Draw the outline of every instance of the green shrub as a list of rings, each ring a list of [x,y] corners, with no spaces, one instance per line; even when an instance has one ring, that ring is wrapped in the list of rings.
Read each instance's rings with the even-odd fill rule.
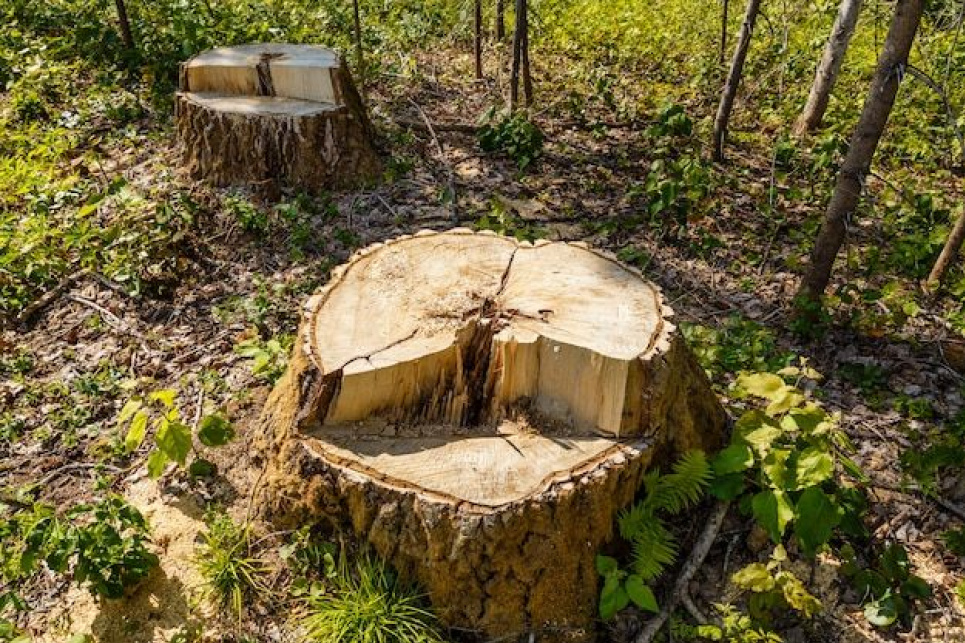
[[[235,523],[226,513],[217,512],[207,515],[208,529],[202,534],[203,542],[196,554],[196,563],[205,581],[206,593],[222,608],[231,611],[240,620],[246,604],[259,594],[267,591],[266,575],[268,570],[264,562],[254,554],[248,526]]]

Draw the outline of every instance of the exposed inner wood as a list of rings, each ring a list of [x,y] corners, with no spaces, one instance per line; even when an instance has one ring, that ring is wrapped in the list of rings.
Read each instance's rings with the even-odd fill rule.
[[[419,486],[441,495],[493,507],[540,491],[550,473],[571,469],[613,447],[622,438],[651,434],[647,405],[648,355],[661,340],[666,350],[665,310],[658,290],[634,271],[584,247],[562,243],[527,245],[493,235],[448,233],[423,235],[375,247],[355,260],[309,303],[306,346],[320,373],[321,391],[310,403],[303,430],[320,441],[320,448],[354,468],[376,471],[395,484]]]
[[[216,93],[225,95],[270,96],[334,104],[339,103],[332,74],[340,65],[339,57],[334,51],[317,46],[268,43],[211,49],[185,62],[183,91]]]

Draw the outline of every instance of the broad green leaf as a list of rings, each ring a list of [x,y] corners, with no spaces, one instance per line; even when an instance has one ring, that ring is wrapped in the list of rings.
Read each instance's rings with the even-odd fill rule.
[[[721,476],[733,473],[743,472],[749,468],[754,464],[754,454],[748,446],[739,443],[735,443],[722,450],[716,455],[712,461],[712,467],[716,476]]]
[[[735,473],[713,478],[708,489],[711,494],[717,498],[723,500],[734,500],[743,493],[745,484],[743,473]]]
[[[148,423],[148,414],[143,410],[138,410],[134,416],[124,440],[124,448],[126,453],[131,453],[137,449],[142,443],[145,437]]]
[[[892,596],[886,595],[880,599],[870,602],[865,606],[864,615],[868,622],[878,627],[887,627],[893,624],[896,620],[898,616],[898,611]]]
[[[656,613],[659,612],[659,607],[651,588],[646,585],[640,576],[633,574],[626,579],[625,585],[625,589],[631,601],[641,609]]]
[[[931,588],[925,580],[918,576],[914,575],[910,575],[907,581],[901,584],[901,593],[909,598],[916,599],[922,599],[930,597],[932,593]]]
[[[769,485],[775,489],[788,490],[790,483],[787,467],[787,461],[791,453],[789,449],[772,449],[762,461],[761,468]]]
[[[216,473],[217,469],[216,465],[208,460],[203,458],[197,458],[191,462],[188,468],[188,473],[194,477],[211,477]]]
[[[134,415],[143,405],[143,401],[139,398],[133,398],[124,404],[117,418],[117,422],[119,426],[123,425],[131,419]]]
[[[738,387],[750,394],[770,400],[775,400],[784,394],[785,390],[789,388],[782,378],[777,375],[769,373],[755,373],[740,375],[737,382]]]
[[[147,464],[148,474],[150,478],[156,479],[162,475],[165,467],[169,461],[166,455],[160,449],[156,449],[151,452],[148,458]]]
[[[830,478],[833,473],[833,460],[830,454],[815,447],[808,447],[799,454],[795,467],[796,488],[801,489],[819,484]]]
[[[616,574],[611,574],[606,577],[600,596],[599,611],[601,619],[605,621],[612,619],[617,613],[628,605],[630,601],[629,596],[623,586],[622,580]]]
[[[895,543],[891,543],[882,553],[880,559],[880,568],[885,577],[894,584],[900,583],[909,577],[910,563],[906,549],[901,544]]]
[[[178,422],[164,422],[156,435],[156,442],[159,449],[171,460],[183,466],[191,447],[191,433],[190,428],[185,425]]]
[[[200,422],[198,437],[202,444],[209,447],[221,446],[227,443],[234,438],[235,432],[230,422],[222,416],[216,414],[207,416]]]
[[[796,517],[794,529],[803,550],[809,556],[813,556],[817,549],[828,541],[834,529],[840,521],[841,516],[840,511],[826,494],[818,487],[810,487],[803,492],[798,500],[796,508]]]
[[[761,457],[765,456],[774,442],[782,435],[783,431],[775,420],[769,417],[762,411],[756,409],[743,414],[738,420],[735,426],[735,431],[741,440],[753,448]]]
[[[810,403],[802,407],[792,408],[781,420],[781,427],[790,432],[799,432],[805,435],[822,435],[832,428],[833,424],[829,415],[818,404]]]
[[[784,390],[776,394],[771,399],[765,410],[766,414],[772,417],[778,416],[801,404],[806,399],[800,392],[791,387],[786,387]]]
[[[753,514],[758,523],[765,529],[774,543],[781,543],[787,524],[794,518],[794,510],[783,492],[768,489],[756,494],[752,500],[752,506]]]
[[[596,570],[602,576],[607,576],[619,570],[618,561],[614,558],[603,555],[597,555],[595,560]]]
[[[174,389],[162,389],[151,392],[149,395],[149,400],[161,402],[166,408],[170,409],[174,407],[174,401],[177,394]]]
[[[775,586],[775,581],[767,567],[762,563],[752,563],[739,570],[732,575],[732,582],[740,588],[749,590],[757,593],[771,591]]]

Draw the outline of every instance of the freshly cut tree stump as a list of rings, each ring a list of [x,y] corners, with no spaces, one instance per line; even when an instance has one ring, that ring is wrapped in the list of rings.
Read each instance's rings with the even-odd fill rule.
[[[446,623],[497,637],[533,631],[542,640],[587,640],[593,638],[598,592],[594,556],[611,535],[615,514],[633,498],[645,469],[658,452],[696,447],[715,448],[723,441],[725,414],[674,325],[659,290],[630,268],[581,244],[539,242],[534,245],[491,234],[457,230],[441,233],[426,231],[363,249],[334,273],[330,283],[307,302],[292,361],[269,399],[262,420],[268,458],[267,509],[283,522],[326,516],[357,534],[406,576],[419,581]]]
[[[372,143],[372,130],[360,98],[340,57],[329,49],[309,45],[259,44],[209,50],[182,64],[176,101],[176,123],[183,162],[193,176],[220,185],[290,186],[312,191],[357,185],[378,177],[381,165]]]

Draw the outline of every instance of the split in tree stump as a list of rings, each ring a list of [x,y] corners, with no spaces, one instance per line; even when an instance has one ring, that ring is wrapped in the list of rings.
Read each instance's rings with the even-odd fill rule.
[[[290,366],[269,399],[262,421],[269,461],[268,508],[288,521],[326,516],[351,529],[405,575],[421,583],[446,624],[479,630],[491,638],[535,631],[541,640],[585,640],[592,638],[598,593],[594,556],[611,535],[615,514],[632,500],[646,467],[659,450],[717,447],[723,439],[726,416],[674,325],[659,290],[630,268],[581,244],[538,242],[534,245],[491,234],[454,230],[443,234],[427,231],[364,249],[334,273],[330,283],[308,301]]]
[[[182,160],[193,176],[220,185],[288,186],[311,191],[354,186],[377,178],[381,165],[372,143],[372,130],[360,98],[339,55],[328,49],[310,45],[261,44],[213,49],[182,63],[176,100],[176,122]]]

